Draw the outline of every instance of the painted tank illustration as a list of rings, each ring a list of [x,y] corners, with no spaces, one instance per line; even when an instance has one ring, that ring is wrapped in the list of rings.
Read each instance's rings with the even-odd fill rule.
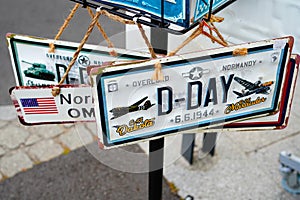
[[[55,77],[55,74],[52,72],[46,69],[46,65],[38,63],[32,63],[22,60],[22,62],[33,66],[30,67],[26,70],[24,70],[24,73],[26,77],[34,78],[39,79],[45,80],[54,81]]]

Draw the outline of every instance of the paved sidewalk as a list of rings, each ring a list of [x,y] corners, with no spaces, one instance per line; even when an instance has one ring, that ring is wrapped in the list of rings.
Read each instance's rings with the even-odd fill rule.
[[[99,151],[96,140],[97,138],[93,133],[96,128],[94,123],[90,123],[58,125],[42,125],[29,127],[21,125],[16,118],[15,109],[11,106],[0,106],[0,199],[109,199],[113,200],[122,199],[131,199],[133,200],[148,199],[148,173],[130,173],[116,170],[104,163],[99,162],[91,153]],[[172,189],[172,185],[165,180],[163,181],[163,200],[179,200],[178,195]],[[113,152],[110,154],[100,154],[106,162],[118,162],[121,167],[125,161],[121,158],[117,158]],[[144,153],[137,145],[133,145],[125,149],[130,152]],[[145,164],[145,160],[140,160],[140,166]],[[80,148],[85,144],[86,148]]]
[[[295,132],[273,133],[260,133],[256,132],[246,133],[219,133],[216,148],[216,154],[213,158],[209,155],[201,155],[201,159],[198,158],[198,151],[194,151],[194,164],[190,167],[185,160],[180,159],[165,168],[165,176],[167,180],[174,183],[179,190],[178,194],[183,197],[191,195],[198,200],[230,200],[234,199],[271,200],[300,200],[300,195],[293,196],[284,190],[281,185],[281,181],[282,177],[279,171],[279,153],[282,151],[288,151],[292,152],[296,155],[300,156],[300,131]],[[199,134],[197,138],[197,149],[201,148],[202,134]]]
[[[71,151],[76,149],[86,144],[90,144],[97,139],[91,130],[95,130],[94,123],[79,124],[73,125],[75,124],[55,125],[46,125],[32,126],[30,127],[21,125],[16,117],[15,109],[11,106],[1,106],[0,109],[0,181],[13,176],[20,172],[26,171],[33,167],[36,164],[48,161],[63,154],[67,154]]]
[[[24,199],[69,200],[85,200],[89,199],[96,200],[144,200],[148,199],[148,173],[138,174],[123,172],[113,169],[98,161],[87,149],[91,149],[98,150],[97,142],[94,142],[88,145],[88,148],[82,147],[71,152],[67,155],[63,155],[49,161],[40,164],[25,172],[16,175],[0,183],[0,199],[7,200]],[[163,183],[163,200],[179,200],[180,198],[172,192],[166,180]],[[136,145],[132,145],[126,149],[135,152],[141,152],[141,149]],[[111,162],[116,158],[112,156],[108,156]]]

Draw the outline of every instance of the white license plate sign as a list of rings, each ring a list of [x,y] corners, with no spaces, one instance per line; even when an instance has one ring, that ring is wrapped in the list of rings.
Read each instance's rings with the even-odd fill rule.
[[[28,125],[47,123],[67,123],[81,121],[95,121],[94,112],[91,111],[94,109],[94,104],[89,100],[80,101],[80,97],[85,98],[92,97],[91,89],[88,83],[87,67],[91,65],[101,65],[106,62],[116,61],[131,61],[139,59],[145,59],[149,58],[149,54],[145,53],[116,48],[112,49],[105,47],[96,45],[85,45],[78,58],[67,77],[65,84],[73,84],[73,87],[67,85],[62,87],[69,89],[64,89],[58,98],[68,97],[71,96],[71,105],[62,100],[56,100],[57,108],[59,112],[55,114],[43,114],[33,113],[29,115],[23,112],[23,104],[26,108],[26,103],[22,104],[20,100],[28,97],[37,98],[43,98],[50,95],[51,90],[48,86],[57,84],[65,72],[79,44],[65,41],[58,41],[30,36],[12,34],[8,34],[7,37],[9,50],[11,57],[12,65],[17,85],[26,87],[18,87],[12,90],[11,96],[16,107],[22,110],[18,113],[22,123]],[[56,43],[55,53],[49,53],[49,43]],[[109,54],[111,50],[115,50],[118,56],[114,57]],[[75,84],[86,84],[81,86]]]
[[[120,68],[107,68],[99,73],[97,69],[92,71],[92,76],[94,81],[93,90],[96,102],[95,114],[98,125],[100,139],[107,148],[148,139],[160,137],[183,130],[198,128],[206,128],[248,118],[264,116],[278,108],[278,103],[284,75],[284,70],[288,62],[293,40],[289,37],[278,39],[199,52],[167,58],[160,59],[163,69],[164,81],[151,81],[154,64],[159,60],[154,60],[140,64],[124,66]],[[237,48],[248,48],[249,53],[245,56],[232,57],[232,51]]]
[[[87,85],[62,85],[60,94],[54,98],[51,93],[52,86],[18,86],[11,89],[10,94],[17,111],[18,117],[20,121],[23,125],[33,125],[44,124],[63,123],[86,122],[95,122],[95,115],[93,99],[92,94],[91,87]]]
[[[76,43],[64,41],[56,41],[49,39],[13,34],[7,34],[8,46],[11,58],[13,70],[15,75],[17,85],[24,86],[37,86],[54,85],[58,83],[65,72],[69,64],[73,57],[73,55],[80,43]],[[87,66],[94,65],[101,65],[105,62],[124,60],[133,60],[149,58],[149,54],[121,49],[113,49],[101,46],[97,45],[88,45],[87,43],[81,51],[77,60],[68,75],[65,84],[88,84]],[[56,43],[55,53],[49,53],[49,43]],[[112,57],[109,53],[114,50],[118,53],[118,57]]]
[[[281,88],[282,94],[280,98],[280,103],[278,112],[272,114],[264,117],[251,119],[248,120],[224,125],[223,129],[219,130],[220,131],[248,130],[263,130],[282,129],[287,127],[288,122],[291,110],[292,103],[296,85],[298,75],[300,58],[299,55],[292,55],[289,63],[287,69],[282,89]]]

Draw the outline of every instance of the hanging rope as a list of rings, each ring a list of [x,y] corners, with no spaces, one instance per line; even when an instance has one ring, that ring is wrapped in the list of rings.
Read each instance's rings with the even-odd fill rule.
[[[88,6],[88,11],[93,20],[85,36],[74,55],[72,60],[69,65],[64,75],[59,83],[59,85],[64,82],[68,74],[75,62],[84,44],[87,40],[95,25],[96,25],[106,41],[107,41],[109,48],[114,48],[113,43],[109,39],[103,28],[98,21],[99,15],[104,15],[113,20],[125,24],[137,24],[143,38],[148,48],[152,58],[157,58],[157,56],[154,51],[154,50],[149,41],[141,24],[136,22],[133,20],[127,20],[120,17],[112,14],[105,10],[101,10],[97,11],[96,16]],[[228,46],[228,44],[223,37],[216,27],[215,28],[214,22],[220,23],[225,19],[223,18],[211,15],[209,21],[206,15],[206,22],[205,19],[201,21],[198,28],[180,45],[174,50],[170,52],[167,56],[171,56],[175,55],[185,46],[198,36],[202,34],[212,40],[212,42],[216,42],[223,46]],[[66,19],[64,24],[55,38],[56,41],[59,38],[63,31],[67,26],[70,20],[71,20],[79,6],[79,4],[76,4],[70,14],[68,18]],[[152,77],[153,80],[163,80],[162,66],[159,60],[155,65],[155,71]],[[112,51],[110,54],[114,56],[117,56],[116,52]],[[54,44],[52,44],[50,50],[54,50]],[[204,27],[208,28],[209,33],[204,30]],[[236,53],[239,55],[243,54],[244,51],[240,52]],[[213,36],[213,33],[216,33],[217,37]],[[52,92],[54,96],[58,92]]]
[[[145,35],[145,31],[140,23],[137,23],[137,25],[144,40],[148,48],[152,58],[155,58],[153,59],[157,58],[157,57],[156,53],[155,53],[153,48],[150,42],[149,41],[149,40],[146,34]]]
[[[185,46],[198,36],[202,34],[212,40],[212,42],[216,42],[223,46],[228,46],[228,44],[223,37],[216,27],[215,28],[214,22],[221,23],[224,19],[224,18],[211,15],[209,22],[206,15],[206,18],[208,22],[208,24],[205,20],[205,19],[201,21],[198,28],[180,45],[174,50],[170,52],[167,56],[173,56]],[[133,20],[126,20],[116,15],[114,15],[105,10],[101,10],[101,14],[104,15],[113,20],[124,24],[137,24],[137,25],[146,44],[148,48],[152,58],[157,58],[157,57],[150,42],[149,41],[141,24],[137,23]],[[162,67],[161,63],[157,62],[154,67],[155,67],[155,71],[152,77],[153,80],[163,80]],[[204,30],[204,27],[208,27],[209,33]],[[213,36],[213,33],[216,33],[217,37]]]
[[[62,34],[69,24],[71,20],[74,16],[80,5],[79,3],[76,3],[74,7],[71,11],[69,15],[64,22],[64,24],[62,25],[54,39],[54,40],[58,40],[61,36]],[[100,23],[97,20],[96,26],[97,24],[98,29],[103,36],[105,40],[106,40],[108,44],[108,48],[114,48],[114,46],[112,42],[110,40]],[[55,45],[54,43],[50,43],[49,45],[50,49],[49,48],[49,53],[54,53],[55,51]],[[90,7],[87,7],[88,12],[92,19],[94,18],[94,14]],[[117,56],[117,54],[115,50],[112,50],[109,54],[115,57]],[[103,11],[99,11],[104,15],[108,15],[108,12]]]
[[[223,46],[228,46],[228,44],[213,23],[216,22],[221,22],[225,19],[220,17],[219,17],[212,15],[211,16],[211,20],[210,18],[209,24],[204,20],[201,21],[198,28],[180,45],[174,50],[170,52],[167,56],[174,56],[180,50],[189,43],[197,37],[202,34],[212,40],[212,42],[216,42],[222,45]],[[209,33],[204,30],[204,27],[206,27],[209,29]],[[214,36],[213,35],[214,31],[217,34],[218,38],[217,38]]]
[[[118,16],[111,14],[107,11],[105,10],[101,10],[101,14],[104,15],[113,20],[124,24],[131,24],[129,25],[137,24],[139,30],[146,44],[151,55],[151,58],[156,59],[157,57],[151,44],[141,24],[133,20],[126,20]],[[163,80],[162,67],[160,62],[157,62],[155,65],[155,70],[154,74],[152,78],[154,80]],[[119,65],[114,65],[114,67],[117,66],[121,66]],[[123,64],[120,65],[124,65],[124,62]]]
[[[181,44],[174,50],[167,54],[167,56],[173,56],[177,54],[181,49],[192,41],[197,37],[202,34],[207,37],[210,38],[213,43],[216,42],[222,45],[223,46],[228,46],[228,44],[223,37],[216,27],[215,28],[214,22],[218,22],[219,23],[223,21],[225,19],[224,18],[211,15],[209,22],[208,23],[210,24],[207,24],[205,20],[202,20],[200,23],[198,28]],[[157,80],[163,80],[163,76],[161,71],[162,67],[161,68],[161,63],[156,63],[155,66],[155,71],[153,76],[152,79]],[[209,29],[209,33],[207,33],[204,29],[204,27],[206,27]],[[213,33],[216,33],[218,37],[213,36]]]
[[[198,26],[200,27],[195,30],[194,31],[189,37],[174,50],[170,52],[167,56],[173,56],[185,46],[189,43],[194,39],[200,35],[201,33],[202,35],[203,27],[202,29],[203,24],[202,23]]]
[[[215,26],[214,23],[211,23],[211,25],[213,29],[214,31],[215,29],[215,32],[217,35],[225,45],[226,46],[228,46],[228,44],[225,40],[222,35],[219,31]],[[212,31],[211,28],[210,30]]]
[[[54,39],[54,40],[58,40],[62,34],[69,24],[71,20],[74,16],[76,12],[80,6],[79,2],[78,4],[77,2],[74,7],[71,11],[69,15],[66,20],[65,20],[63,25],[62,25]],[[49,48],[49,53],[54,53],[55,51],[55,47],[54,43],[50,43],[49,46],[50,50]]]
[[[203,31],[202,34],[207,37],[223,46],[226,47],[228,46],[228,43],[225,41],[219,38],[217,38],[214,36],[210,34],[205,31]],[[213,31],[215,30],[213,29],[212,29]],[[209,26],[208,28],[210,28]]]
[[[100,11],[102,15],[104,15],[113,20],[124,24],[129,24],[134,25],[135,23],[135,22],[131,20],[127,20],[120,17],[116,15],[114,15],[105,10],[102,10]]]
[[[163,81],[164,79],[164,77],[162,71],[162,65],[160,61],[156,62],[158,63],[155,63],[154,67],[155,69],[154,74],[153,74],[151,79],[157,81],[157,80],[159,81]]]
[[[148,48],[152,58],[155,59],[157,58],[157,56],[146,34],[145,35],[145,31],[140,23],[137,23],[137,25],[144,40]],[[164,79],[162,71],[162,66],[159,60],[154,66],[155,69],[154,73],[151,78],[153,80],[162,80]]]
[[[232,54],[234,56],[243,56],[248,55],[248,49],[246,48],[237,48],[236,50],[235,48]]]
[[[69,72],[75,63],[79,55],[79,54],[90,35],[101,14],[101,12],[97,12],[94,17],[90,25],[89,26],[87,31],[84,37],[78,47],[75,53],[74,54],[72,59],[68,66],[67,70],[66,71],[58,84],[59,85],[60,85],[64,82],[67,77]],[[60,92],[60,88],[58,87],[54,87],[52,90],[52,94],[54,97],[58,95]]]
[[[114,45],[113,44],[107,35],[103,28],[99,22],[98,20],[96,24],[98,29],[106,41],[108,45],[108,48],[114,48]],[[87,7],[88,12],[92,19],[94,18],[94,14],[90,7]],[[110,55],[115,57],[117,56],[117,52],[114,50],[113,49],[110,53]]]

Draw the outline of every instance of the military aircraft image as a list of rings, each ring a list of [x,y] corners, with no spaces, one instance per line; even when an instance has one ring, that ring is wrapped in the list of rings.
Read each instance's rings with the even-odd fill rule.
[[[38,63],[30,63],[26,61],[22,60],[22,62],[28,64],[33,65],[26,70],[24,70],[24,73],[27,78],[28,77],[39,79],[45,80],[54,81],[55,77],[55,74],[52,72],[46,69],[46,65]]]
[[[233,91],[238,97],[239,98],[251,95],[252,94],[269,94],[270,87],[274,82],[275,81],[271,81],[265,82],[263,83],[259,80],[254,83],[252,83],[248,81],[238,77],[235,77],[234,80],[238,82],[240,84],[246,88],[241,91],[242,92]]]
[[[147,110],[156,104],[151,104],[151,102],[152,101],[148,100],[143,104],[145,105],[140,106],[141,103],[145,101],[148,97],[144,97],[144,98],[133,104],[128,107],[120,107],[114,108],[109,112],[113,113],[113,117],[110,119],[112,120],[127,114],[131,112],[134,112],[142,110]]]

